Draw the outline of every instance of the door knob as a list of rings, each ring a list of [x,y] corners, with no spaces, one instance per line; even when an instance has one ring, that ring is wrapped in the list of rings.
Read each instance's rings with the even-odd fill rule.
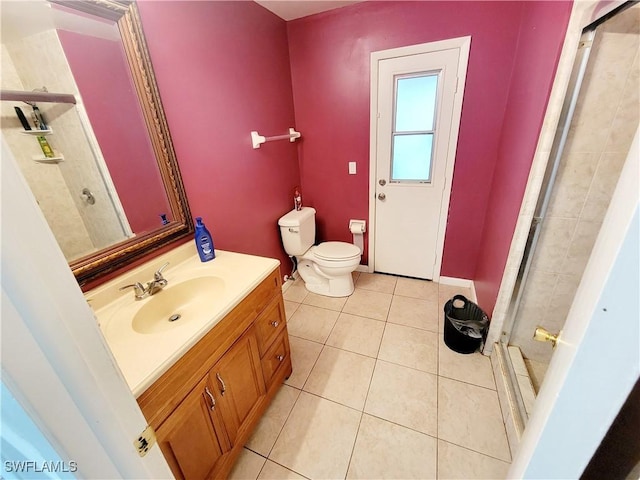
[[[386,180],[384,179],[380,179],[379,181],[379,185],[383,186],[386,185]]]
[[[381,200],[385,200],[386,198],[386,197],[385,193],[379,193],[378,195],[378,199]]]
[[[544,342],[546,341],[551,342],[552,346],[555,347],[557,343],[559,334],[553,334],[546,330],[545,328],[538,326],[535,330],[533,338],[534,340]]]

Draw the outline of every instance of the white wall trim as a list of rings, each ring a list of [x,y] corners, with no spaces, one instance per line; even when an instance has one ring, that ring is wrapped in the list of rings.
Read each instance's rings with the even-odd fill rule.
[[[438,281],[439,284],[459,287],[464,288],[469,288],[471,291],[471,296],[470,300],[477,303],[477,298],[476,294],[475,285],[473,280],[451,277],[441,276]]]
[[[449,136],[445,182],[439,220],[433,281],[439,281],[444,247],[444,242],[451,194],[452,180],[455,161],[462,106],[471,41],[471,36],[466,36],[451,39],[371,52],[370,105],[370,159],[369,168],[370,174],[369,191],[370,195],[369,204],[368,272],[375,272],[375,214],[376,202],[373,194],[376,190],[377,115],[378,109],[378,82],[379,62],[386,59],[458,48],[460,50],[457,73],[458,79],[458,86],[455,94],[451,127]]]

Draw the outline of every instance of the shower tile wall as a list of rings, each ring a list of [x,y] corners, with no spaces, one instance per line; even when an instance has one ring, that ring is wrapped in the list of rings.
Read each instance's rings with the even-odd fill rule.
[[[69,104],[41,103],[37,105],[55,132],[48,138],[54,151],[59,151],[65,156],[64,161],[56,165],[33,162],[33,157],[43,156],[35,137],[24,135],[13,108],[18,105],[29,118],[30,107],[22,102],[2,102],[2,128],[3,134],[58,242],[67,259],[73,259],[126,239],[95,161],[93,152],[74,106]],[[79,94],[55,30],[50,30],[2,44],[2,88],[12,90],[31,90],[45,86],[50,92]],[[93,206],[84,202],[80,193],[84,187],[89,187],[97,199]]]
[[[536,326],[540,325],[555,333],[562,329],[597,236],[639,122],[640,99],[638,86],[640,81],[639,51],[640,5],[636,5],[611,19],[598,28],[590,58],[547,214],[545,219],[518,315],[517,323],[509,343],[519,346],[526,358],[548,364],[552,353],[551,344],[532,341],[531,337]]]

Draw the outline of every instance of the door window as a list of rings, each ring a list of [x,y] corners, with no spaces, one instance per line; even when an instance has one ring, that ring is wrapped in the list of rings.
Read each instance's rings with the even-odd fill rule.
[[[407,75],[399,75],[394,77],[394,105],[391,150],[391,182],[410,182],[427,183],[431,182],[433,148],[436,124],[436,110],[438,82],[440,71]]]

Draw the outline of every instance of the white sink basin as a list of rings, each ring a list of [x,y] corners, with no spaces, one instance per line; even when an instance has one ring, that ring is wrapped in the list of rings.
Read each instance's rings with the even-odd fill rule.
[[[133,330],[142,334],[155,334],[182,327],[186,323],[196,320],[211,312],[211,304],[222,297],[225,289],[225,283],[220,277],[206,276],[189,279],[180,283],[166,287],[147,299],[140,301],[144,303],[134,315],[132,321]]]
[[[194,247],[189,242],[98,287],[87,294],[99,325],[112,352],[134,395],[138,396],[229,312],[279,264],[277,260],[218,250],[215,261],[201,263]],[[171,264],[163,273],[169,284],[153,296],[136,301],[132,291],[119,291],[123,285],[150,280],[157,268],[167,262]]]

